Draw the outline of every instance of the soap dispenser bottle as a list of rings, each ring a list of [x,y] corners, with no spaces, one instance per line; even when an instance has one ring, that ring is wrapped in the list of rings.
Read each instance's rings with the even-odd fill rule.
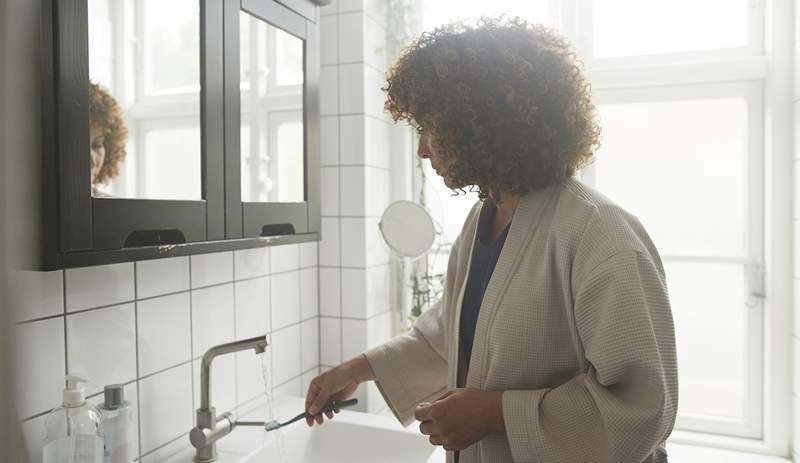
[[[98,410],[85,400],[85,393],[83,385],[87,380],[81,376],[72,374],[66,376],[66,387],[63,391],[63,401],[62,406],[55,409],[45,419],[46,433],[43,449],[43,463],[103,463],[103,436],[101,416]]]
[[[104,403],[99,407],[102,414],[104,435],[104,463],[128,463],[132,461],[133,449],[133,426],[130,402],[124,399],[124,384],[112,384],[104,387]]]

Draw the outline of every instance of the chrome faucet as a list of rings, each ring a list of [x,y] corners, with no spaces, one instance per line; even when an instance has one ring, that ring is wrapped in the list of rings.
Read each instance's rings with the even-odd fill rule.
[[[200,463],[214,462],[217,458],[216,441],[228,434],[237,426],[264,426],[264,422],[254,422],[250,421],[244,422],[237,421],[235,416],[230,413],[225,413],[218,417],[214,408],[210,404],[211,384],[210,380],[211,366],[213,359],[221,355],[253,349],[257,355],[264,353],[269,343],[268,335],[218,345],[211,348],[203,355],[201,365],[201,402],[200,407],[196,411],[196,427],[190,431],[190,441],[196,450],[194,461]]]

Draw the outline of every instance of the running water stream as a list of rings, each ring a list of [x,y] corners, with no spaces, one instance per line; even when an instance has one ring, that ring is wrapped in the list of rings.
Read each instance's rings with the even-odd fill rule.
[[[273,410],[273,398],[272,377],[269,370],[269,364],[270,358],[267,352],[258,355],[261,366],[263,381],[265,389],[266,407],[266,415],[265,422],[276,420],[281,421],[282,418],[274,415]],[[264,433],[263,442],[264,445],[269,445],[274,442],[277,449],[280,463],[288,463],[284,443],[284,435],[283,431],[281,428]]]

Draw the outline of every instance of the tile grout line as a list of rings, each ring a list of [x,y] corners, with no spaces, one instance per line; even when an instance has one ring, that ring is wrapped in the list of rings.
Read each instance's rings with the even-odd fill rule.
[[[337,125],[338,135],[337,140],[338,144],[337,149],[338,181],[339,185],[338,198],[339,208],[338,212],[339,216],[338,221],[338,258],[339,270],[338,274],[339,278],[339,345],[339,359],[338,363],[341,363],[343,358],[343,322],[341,318],[343,300],[342,291],[343,291],[341,266],[342,266],[342,221],[341,217],[342,197],[342,183],[341,152],[342,148],[341,143],[342,138],[341,117],[341,57],[340,50],[341,44],[338,39],[338,35],[341,27],[340,17],[337,4],[337,14],[336,18],[337,28],[336,66],[337,74]]]
[[[233,318],[234,340],[238,340],[237,319],[237,300],[236,293],[237,295],[236,262],[236,252],[232,251],[232,255],[233,296]],[[234,364],[234,408],[238,407],[239,402],[238,391],[239,382],[238,379],[238,353],[235,353],[233,362]]]
[[[138,302],[134,302],[134,319],[135,347],[136,369],[137,412],[137,430],[138,458],[141,459],[142,448],[141,415],[141,389],[139,380],[140,374],[139,345]],[[138,279],[138,262],[134,262],[134,300],[138,299],[138,288],[139,284]]]
[[[194,314],[193,315],[194,309],[193,305],[194,297],[192,276],[193,278],[193,261],[192,256],[189,256],[189,285],[190,289],[189,300],[189,327],[190,349],[190,358],[189,362],[190,380],[191,411],[193,414],[191,418],[193,424],[196,425],[195,420],[196,418],[195,413],[198,406],[195,402],[195,397],[194,393],[195,387],[193,358],[195,357],[194,347]]]
[[[64,352],[64,373],[65,375],[69,374],[69,363],[68,354],[69,350],[68,341],[67,316],[67,290],[66,271],[61,270],[62,282],[62,306],[63,312],[60,316],[64,317],[63,318]],[[66,387],[66,382],[63,386]]]

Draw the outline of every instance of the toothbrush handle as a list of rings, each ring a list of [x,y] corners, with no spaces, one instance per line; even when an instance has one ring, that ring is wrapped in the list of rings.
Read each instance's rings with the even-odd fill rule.
[[[337,410],[355,405],[359,402],[357,398],[353,398],[351,399],[334,403],[329,403],[324,406],[319,413],[325,413],[329,411]]]
[[[325,413],[329,411],[338,410],[342,408],[348,407],[358,404],[358,398],[354,398],[349,400],[333,403],[329,403],[324,406],[320,411],[317,415],[312,415],[312,414],[307,411],[298,415],[292,419],[280,425],[281,427],[286,426],[295,422],[301,419],[309,417],[314,416]]]

